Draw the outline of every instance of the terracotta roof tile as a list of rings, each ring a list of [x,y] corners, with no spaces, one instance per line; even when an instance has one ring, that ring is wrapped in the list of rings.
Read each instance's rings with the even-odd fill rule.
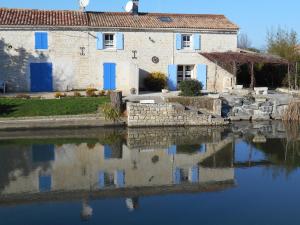
[[[103,27],[136,28],[154,28],[170,29],[174,28],[207,29],[220,29],[237,30],[238,26],[231,22],[223,15],[190,14],[176,14],[154,13],[139,13],[139,15],[132,15],[131,13],[113,12],[90,12],[54,10],[42,10],[20,9],[14,9],[0,8],[0,26],[87,26],[103,28]],[[169,22],[162,22],[159,17],[168,17],[172,20]]]

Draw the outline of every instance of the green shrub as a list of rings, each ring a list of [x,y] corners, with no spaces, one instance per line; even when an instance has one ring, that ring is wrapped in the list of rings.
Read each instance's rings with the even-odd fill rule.
[[[86,96],[91,97],[95,97],[98,95],[96,93],[97,89],[93,88],[87,88],[86,91]]]
[[[197,80],[193,80],[193,79],[191,80],[186,80],[182,81],[179,85],[179,88],[181,92],[180,95],[183,96],[199,96],[203,87],[202,83]]]
[[[160,91],[166,87],[167,85],[167,78],[165,74],[160,72],[154,72],[149,75],[149,76],[145,78],[144,82],[144,86],[145,86],[147,90],[152,91]]]
[[[106,120],[114,121],[115,122],[119,120],[121,115],[120,114],[119,110],[114,107],[113,107],[111,103],[107,103],[102,106],[102,111]]]

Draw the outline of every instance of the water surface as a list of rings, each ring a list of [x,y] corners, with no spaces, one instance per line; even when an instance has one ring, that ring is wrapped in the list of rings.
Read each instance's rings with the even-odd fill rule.
[[[216,128],[207,127],[197,128],[186,128],[118,129],[101,129],[19,132],[0,132],[0,224],[11,225],[24,224],[28,225],[111,224],[158,224],[255,225],[299,224],[300,156],[298,126],[285,126],[280,123],[260,123],[256,124],[238,123],[230,127]]]

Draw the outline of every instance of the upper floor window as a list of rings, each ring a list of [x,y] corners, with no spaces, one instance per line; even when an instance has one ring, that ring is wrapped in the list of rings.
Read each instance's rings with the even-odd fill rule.
[[[183,35],[182,36],[182,48],[185,49],[190,49],[192,46],[192,35],[185,34]]]
[[[48,48],[48,33],[46,32],[35,32],[35,49],[42,50],[47,50]]]
[[[107,48],[115,48],[115,35],[113,34],[104,34],[104,47]]]

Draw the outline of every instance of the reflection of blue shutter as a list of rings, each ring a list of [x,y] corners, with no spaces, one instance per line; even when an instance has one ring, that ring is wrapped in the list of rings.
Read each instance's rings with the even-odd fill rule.
[[[51,176],[40,176],[39,179],[39,191],[42,192],[47,192],[51,191],[52,181],[52,180]]]
[[[194,50],[201,50],[201,38],[200,34],[194,34]]]
[[[176,49],[178,50],[182,49],[182,35],[180,34],[176,34]]]
[[[177,65],[169,65],[168,68],[168,87],[170,91],[176,91],[177,89]]]
[[[116,46],[118,50],[123,50],[124,48],[124,37],[123,33],[117,33],[116,36]]]
[[[104,159],[106,160],[111,158],[112,156],[112,150],[110,146],[108,145],[104,145]]]
[[[168,150],[168,155],[175,155],[177,151],[177,146],[175,145],[173,145],[169,147]]]
[[[199,181],[199,170],[197,166],[195,166],[191,168],[191,176],[190,181],[193,183],[195,183]]]
[[[176,184],[180,184],[181,180],[181,177],[180,168],[176,168],[173,175],[173,183]]]
[[[99,32],[97,34],[97,48],[98,50],[102,50],[103,48],[103,33]]]
[[[105,175],[103,171],[100,171],[98,175],[98,180],[99,188],[104,188],[105,186]]]
[[[198,81],[200,81],[202,83],[204,91],[205,90],[207,89],[207,65],[202,64],[198,64],[197,67],[197,77]]]
[[[201,153],[205,153],[206,151],[206,144],[201,144],[201,145],[199,149],[200,154]]]
[[[116,173],[116,183],[117,187],[124,187],[125,183],[125,175],[124,171],[120,170],[119,169]]]

